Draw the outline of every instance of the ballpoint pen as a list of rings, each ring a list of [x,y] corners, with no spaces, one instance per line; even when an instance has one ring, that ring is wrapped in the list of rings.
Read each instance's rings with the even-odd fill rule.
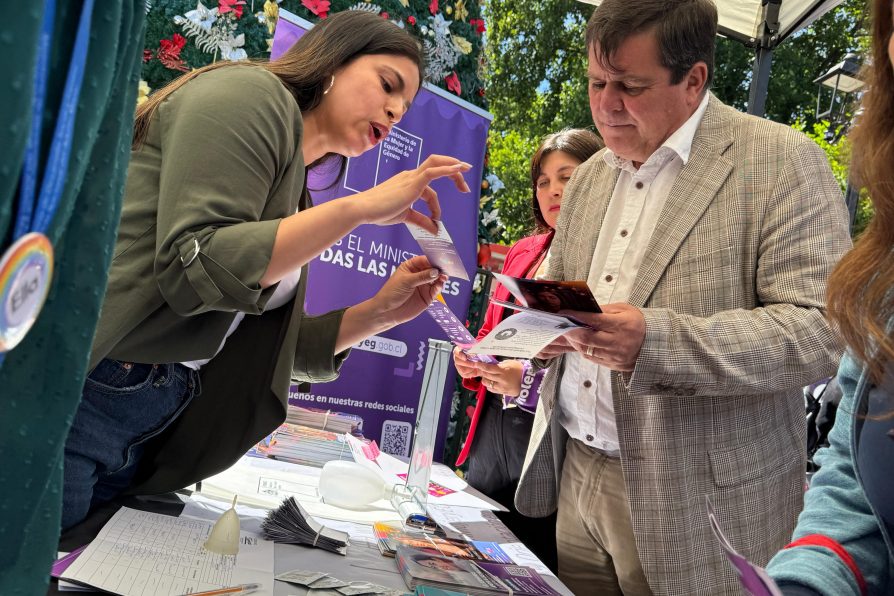
[[[260,589],[261,585],[257,583],[248,583],[241,585],[198,592],[192,592],[182,596],[229,596],[250,594]]]

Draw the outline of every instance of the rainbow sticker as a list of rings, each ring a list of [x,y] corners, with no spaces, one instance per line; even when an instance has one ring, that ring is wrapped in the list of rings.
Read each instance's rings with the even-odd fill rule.
[[[48,294],[53,270],[53,248],[48,238],[43,234],[31,232],[22,236],[4,253],[0,265],[0,352],[10,351],[23,339],[35,322]]]

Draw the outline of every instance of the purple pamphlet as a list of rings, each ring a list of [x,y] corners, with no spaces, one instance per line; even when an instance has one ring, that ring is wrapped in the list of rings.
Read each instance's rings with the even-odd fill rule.
[[[429,314],[447,335],[451,342],[461,348],[465,348],[475,344],[476,340],[464,325],[441,299],[437,299],[426,309]],[[470,360],[494,364],[499,361],[488,355],[484,354],[476,355],[468,354]]]
[[[713,534],[720,544],[739,577],[741,585],[746,594],[753,596],[782,596],[778,587],[772,579],[767,575],[765,570],[751,563],[734,549],[721,529],[709,498],[706,495],[706,502],[710,524]]]
[[[468,281],[470,279],[454,244],[442,221],[438,221],[438,234],[434,235],[420,227],[408,225],[411,233],[417,241],[423,252],[433,266],[440,270],[440,272],[451,277],[457,277]]]

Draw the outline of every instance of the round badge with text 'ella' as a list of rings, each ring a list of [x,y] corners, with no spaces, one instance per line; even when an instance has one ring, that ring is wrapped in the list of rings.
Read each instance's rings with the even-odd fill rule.
[[[43,234],[32,232],[22,236],[7,249],[0,260],[0,352],[9,351],[21,342],[35,322],[43,306],[48,294],[53,271],[53,248],[48,238]]]

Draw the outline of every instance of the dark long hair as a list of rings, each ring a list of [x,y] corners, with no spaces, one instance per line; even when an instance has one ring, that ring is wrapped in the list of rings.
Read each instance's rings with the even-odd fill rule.
[[[315,25],[280,57],[272,61],[218,62],[183,75],[156,92],[136,110],[132,147],[138,149],[144,140],[153,116],[159,105],[170,95],[195,77],[211,70],[239,65],[249,65],[267,70],[278,77],[295,98],[302,113],[319,106],[334,71],[363,55],[388,54],[407,57],[418,65],[420,82],[424,77],[424,60],[420,46],[413,36],[387,20],[367,11],[349,10],[334,14]],[[327,160],[330,156],[325,156],[315,163]]]
[[[546,156],[555,151],[561,151],[570,155],[582,163],[605,146],[603,142],[593,131],[585,129],[574,129],[568,128],[549,135],[545,137],[531,159],[532,205],[532,211],[535,225],[533,233],[538,234],[548,233],[552,230],[547,224],[540,209],[536,191],[538,178],[540,177],[542,164]]]
[[[880,383],[885,364],[894,362],[894,342],[886,329],[894,316],[894,251],[894,133],[894,71],[887,50],[893,30],[891,0],[875,0],[872,15],[872,61],[867,70],[868,89],[863,98],[864,111],[851,135],[856,176],[860,185],[868,188],[874,209],[873,218],[853,249],[842,258],[828,280],[827,308],[831,318],[856,356],[866,364],[874,380]]]

